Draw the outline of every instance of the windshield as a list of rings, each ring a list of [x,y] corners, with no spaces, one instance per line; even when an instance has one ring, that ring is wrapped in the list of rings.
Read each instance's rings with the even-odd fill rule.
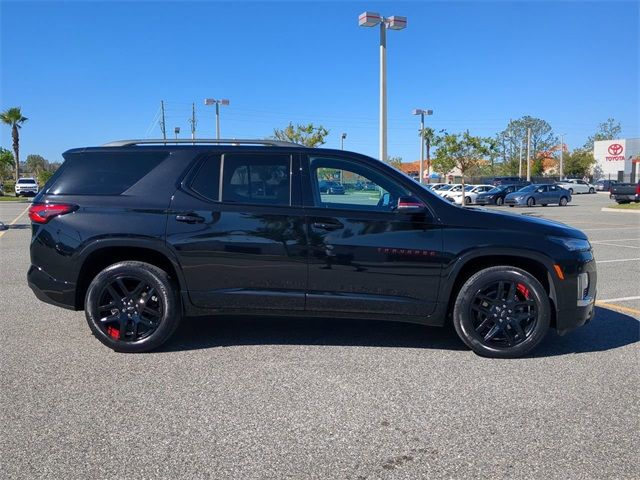
[[[538,185],[530,185],[528,186],[522,188],[522,189],[516,191],[519,192],[531,192],[538,188]]]
[[[18,182],[19,184],[28,183],[35,183],[35,180],[33,179],[28,179],[22,178],[24,179],[19,179]]]
[[[486,193],[493,194],[498,193],[505,189],[507,187],[495,187],[493,188]]]
[[[448,184],[443,186],[438,190],[447,191],[445,190],[449,190],[454,187],[452,186],[454,185]]]

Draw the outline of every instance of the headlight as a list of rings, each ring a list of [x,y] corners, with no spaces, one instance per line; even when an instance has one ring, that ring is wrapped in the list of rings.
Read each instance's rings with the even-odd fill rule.
[[[559,244],[563,245],[567,249],[571,251],[587,251],[591,249],[591,246],[588,240],[566,237],[547,237],[552,241]]]

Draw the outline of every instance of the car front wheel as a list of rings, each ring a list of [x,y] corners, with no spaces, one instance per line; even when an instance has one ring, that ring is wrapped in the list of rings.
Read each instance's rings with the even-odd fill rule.
[[[568,204],[568,200],[566,196],[565,198],[564,196],[560,198],[559,203],[560,206],[566,206]]]
[[[87,321],[92,332],[102,343],[116,351],[121,352],[133,353],[150,351],[162,345],[173,333],[179,324],[181,317],[177,291],[167,273],[154,265],[137,261],[125,261],[111,265],[100,272],[90,284],[85,299],[85,312]]]
[[[457,333],[464,343],[479,355],[497,358],[516,358],[525,355],[540,343],[548,331],[550,322],[550,306],[548,295],[538,280],[526,271],[507,265],[487,268],[472,275],[464,284],[459,292],[454,305],[453,322]]]
[[[527,203],[526,203],[528,207],[531,207],[535,205],[535,199],[533,197],[529,197],[527,200]]]
[[[496,205],[501,206],[503,205],[504,201],[505,200],[501,197],[498,197],[496,200]]]
[[[592,194],[596,193],[594,188],[592,186],[589,190],[589,193]]]

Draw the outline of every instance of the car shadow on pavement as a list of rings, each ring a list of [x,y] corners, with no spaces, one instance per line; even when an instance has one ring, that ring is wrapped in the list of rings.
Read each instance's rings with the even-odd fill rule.
[[[561,336],[554,332],[550,332],[533,354],[534,357],[543,357],[576,353],[584,353],[610,350],[632,344],[640,341],[640,321],[629,315],[602,307],[595,307],[595,318],[586,325]]]
[[[167,352],[244,345],[320,345],[413,348],[454,350],[469,350],[459,339],[451,326],[440,327],[429,327],[407,323],[343,319],[220,316],[208,317],[186,318],[171,340],[157,352]],[[534,352],[532,358],[611,350],[640,341],[640,322],[631,316],[608,309],[596,307],[596,316],[590,323],[563,336],[551,331]]]
[[[160,351],[175,351],[241,345],[320,345],[419,348],[457,350],[467,349],[456,335],[453,328],[428,327],[409,323],[345,319],[303,318],[223,316],[211,317],[186,318],[172,338]]]

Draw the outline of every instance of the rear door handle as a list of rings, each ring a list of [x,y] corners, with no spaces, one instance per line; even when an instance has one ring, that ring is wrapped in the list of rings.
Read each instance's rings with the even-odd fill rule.
[[[175,216],[176,221],[181,222],[192,224],[199,223],[203,223],[205,219],[203,217],[193,213],[189,213],[187,214],[179,214]]]
[[[345,226],[341,223],[336,221],[334,222],[319,221],[317,222],[313,222],[312,225],[314,228],[326,230],[336,230],[344,227],[342,226]]]

